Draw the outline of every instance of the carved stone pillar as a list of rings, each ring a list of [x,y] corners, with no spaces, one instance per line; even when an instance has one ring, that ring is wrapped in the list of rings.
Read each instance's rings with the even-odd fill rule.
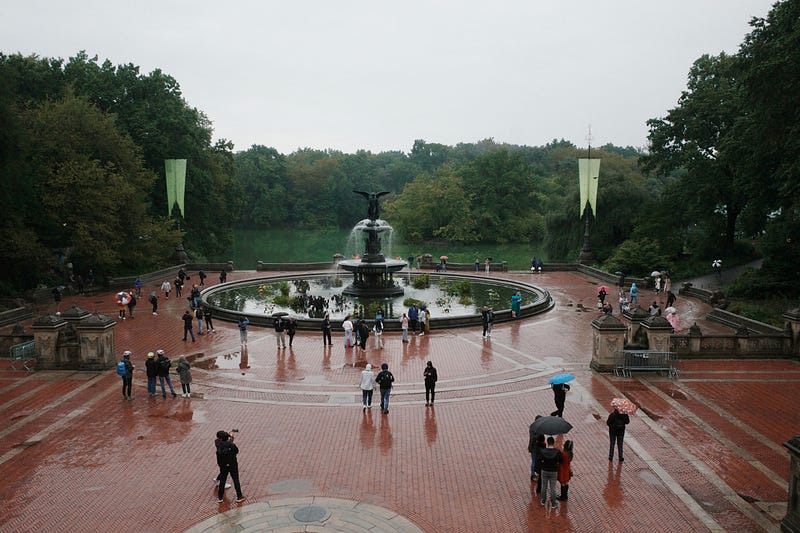
[[[785,533],[800,533],[800,435],[797,435],[783,444],[790,451],[790,468],[788,498],[787,513],[781,523],[781,531]]]
[[[103,370],[113,367],[116,362],[114,338],[114,328],[116,324],[115,320],[105,315],[94,313],[81,320],[75,327],[80,347],[80,368],[84,370]]]
[[[648,341],[647,349],[653,351],[666,352],[670,352],[670,340],[672,332],[672,327],[668,321],[662,316],[651,316],[642,322],[641,327],[645,333]]]
[[[32,325],[35,344],[35,351],[37,358],[37,369],[54,369],[61,368],[59,358],[58,347],[60,334],[67,327],[67,322],[59,316],[53,315],[45,315],[35,320]]]
[[[800,356],[800,308],[795,308],[784,313],[783,317],[786,321],[786,325],[791,337],[792,352],[793,352],[795,356]]]
[[[645,332],[641,327],[645,320],[647,320],[650,316],[646,310],[637,305],[623,312],[623,314],[629,321],[629,328],[628,335],[625,342],[626,346],[632,349],[647,349],[647,340]]]
[[[616,352],[624,349],[627,327],[618,319],[611,315],[603,315],[592,322],[593,332],[593,348],[591,366],[594,370],[601,372],[609,372],[614,370],[614,356]]]

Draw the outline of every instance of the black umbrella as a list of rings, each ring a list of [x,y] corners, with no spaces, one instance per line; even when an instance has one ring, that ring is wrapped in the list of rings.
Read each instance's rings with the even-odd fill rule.
[[[271,316],[275,318],[281,317],[289,315],[289,313],[287,312],[280,311],[276,312],[273,312]]]
[[[533,435],[537,434],[550,435],[555,435],[564,434],[570,431],[573,426],[562,418],[554,416],[543,416],[534,421],[530,426],[530,434]]]

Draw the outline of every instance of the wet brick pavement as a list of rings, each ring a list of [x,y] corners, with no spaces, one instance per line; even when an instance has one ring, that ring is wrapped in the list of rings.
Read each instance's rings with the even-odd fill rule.
[[[590,371],[593,311],[582,311],[578,304],[592,309],[597,282],[578,273],[499,274],[531,281],[551,291],[557,304],[550,313],[522,321],[496,325],[490,341],[473,329],[438,331],[403,345],[398,334],[386,334],[379,349],[371,337],[366,358],[375,365],[387,361],[397,380],[388,415],[361,409],[355,353],[343,347],[341,333],[327,350],[316,332],[299,332],[291,349],[277,350],[272,331],[251,327],[247,349],[241,350],[235,325],[217,321],[215,333],[199,336],[196,343],[182,341],[183,299],[162,300],[158,317],[139,304],[135,319],[116,324],[116,351],[133,350],[136,369],[133,401],[123,401],[115,372],[44,371],[31,373],[9,371],[7,359],[0,361],[0,476],[0,531],[112,531],[129,532],[272,531],[522,532],[527,531],[776,531],[786,508],[789,460],[782,443],[800,432],[800,363],[783,360],[681,362],[678,381],[647,374],[625,379]],[[529,481],[528,427],[534,416],[554,410],[547,378],[564,370],[576,374],[564,415],[575,427],[567,436],[576,443],[570,498],[557,509],[542,506]],[[143,368],[147,351],[163,348],[173,360],[183,353],[193,361],[193,398],[147,398]],[[216,430],[238,428],[241,479],[246,500],[238,505],[230,488],[223,504],[217,504],[212,478],[216,473],[213,440]],[[626,395],[642,406],[625,435],[626,463],[609,462],[606,418],[611,397]],[[686,323],[697,322],[705,333],[726,330],[702,319],[709,308],[697,300],[679,298],[677,308]],[[110,293],[66,298],[64,304],[117,316]],[[428,359],[439,369],[436,407],[425,407],[422,370]],[[228,280],[255,276],[254,272],[234,272]]]

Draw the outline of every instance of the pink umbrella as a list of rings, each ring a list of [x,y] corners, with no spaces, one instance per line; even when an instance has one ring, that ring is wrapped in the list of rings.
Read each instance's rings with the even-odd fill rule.
[[[597,289],[598,294],[601,290],[603,290],[607,293],[611,292],[610,291],[610,289],[606,286],[599,286]]]
[[[632,402],[625,398],[613,398],[611,402],[612,407],[615,407],[620,413],[629,414],[633,414],[637,411],[637,406]]]

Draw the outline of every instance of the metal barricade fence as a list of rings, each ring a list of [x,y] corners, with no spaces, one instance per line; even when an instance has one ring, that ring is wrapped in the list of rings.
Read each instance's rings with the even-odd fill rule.
[[[632,371],[655,371],[660,373],[664,372],[672,379],[676,378],[678,373],[673,364],[676,358],[674,352],[665,352],[646,350],[617,350],[614,356],[614,374],[626,377],[632,377]]]

